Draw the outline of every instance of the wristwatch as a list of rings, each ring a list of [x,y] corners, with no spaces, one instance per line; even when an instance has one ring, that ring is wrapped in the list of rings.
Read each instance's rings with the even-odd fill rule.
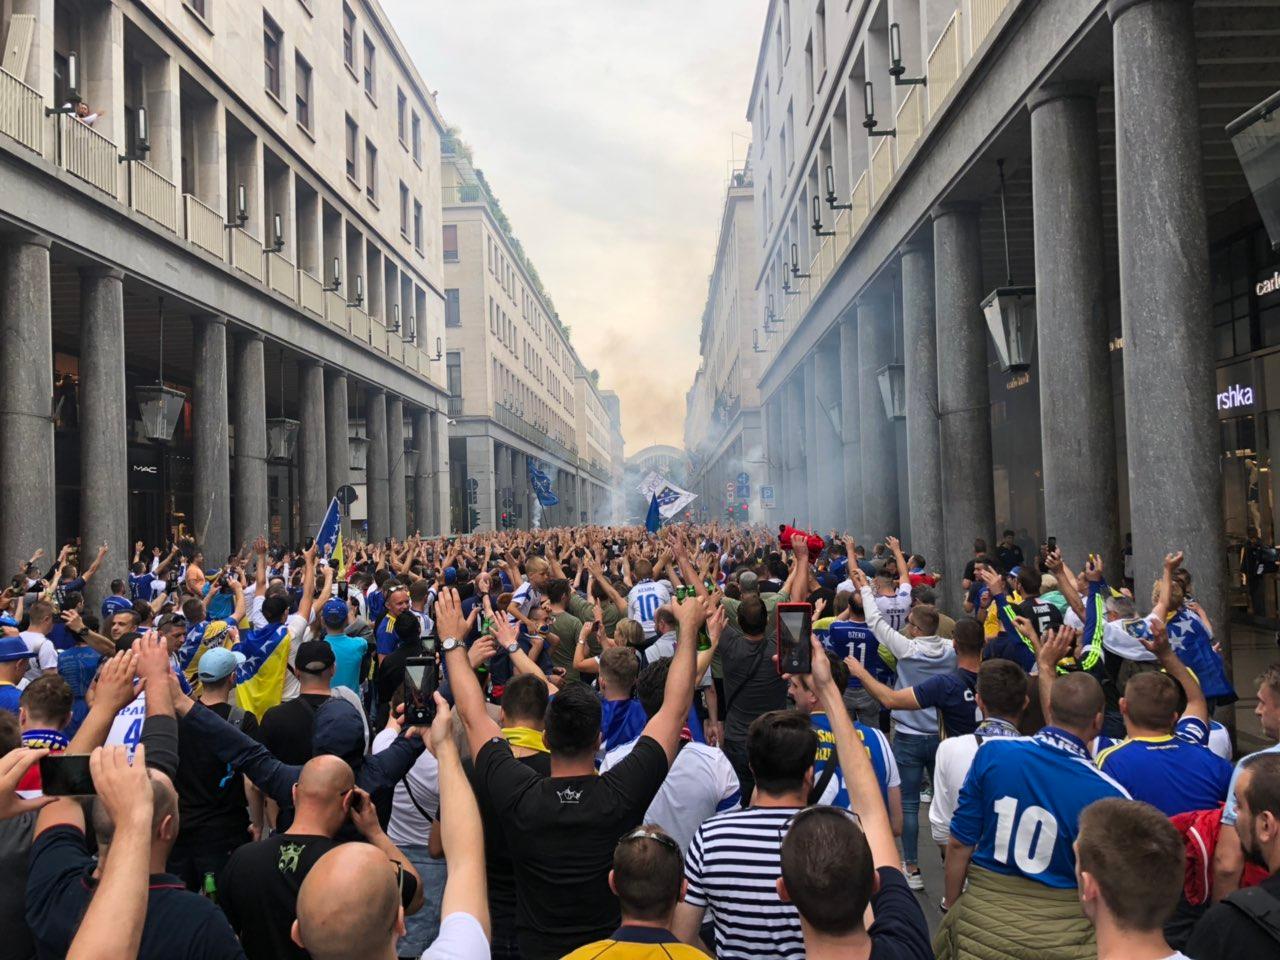
[[[446,653],[458,648],[462,645],[460,640],[455,637],[446,637],[441,644],[442,650]]]
[[[513,641],[510,645],[505,646],[504,650],[505,649],[508,654],[514,654],[519,648],[519,644],[517,641]]]

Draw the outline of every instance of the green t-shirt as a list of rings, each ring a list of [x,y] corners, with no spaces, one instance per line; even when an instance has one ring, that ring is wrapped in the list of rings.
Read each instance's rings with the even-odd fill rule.
[[[579,679],[579,672],[572,667],[575,649],[584,623],[570,612],[558,613],[551,623],[551,632],[558,638],[559,642],[550,653],[553,665],[564,669],[567,679]]]

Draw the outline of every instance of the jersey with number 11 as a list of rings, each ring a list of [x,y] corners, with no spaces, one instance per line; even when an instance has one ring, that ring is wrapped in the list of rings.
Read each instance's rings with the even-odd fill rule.
[[[1129,797],[1127,790],[1093,766],[1082,742],[1064,731],[1048,726],[1033,738],[991,739],[981,744],[960,792],[951,827],[951,836],[962,844],[975,847],[972,862],[979,867],[1006,875],[1018,875],[1056,889],[1076,887],[1074,849],[1080,814],[1093,801],[1107,797]]]

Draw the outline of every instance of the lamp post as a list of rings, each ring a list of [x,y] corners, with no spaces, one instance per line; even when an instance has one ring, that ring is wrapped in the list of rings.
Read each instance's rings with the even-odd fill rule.
[[[982,302],[981,306],[1003,370],[1008,373],[1029,368],[1035,341],[1035,287],[1026,285],[1016,286],[1013,282],[1008,237],[1006,195],[1003,158],[996,161],[999,167],[1002,226],[1006,271],[1006,284],[993,290]]]
[[[44,107],[45,116],[53,116],[61,114],[71,115],[75,113],[77,106],[83,102],[79,92],[78,54],[73,51],[68,53],[67,62],[67,78],[68,94],[66,103],[56,107]]]
[[[835,181],[834,168],[832,164],[827,164],[825,171],[826,186],[827,190],[826,200],[831,210],[851,210],[853,206],[852,202],[844,203],[838,202],[835,186]]]
[[[280,356],[280,416],[266,421],[267,439],[267,455],[269,460],[283,463],[292,461],[296,446],[298,429],[300,425],[298,421],[285,417],[284,352],[282,348]]]
[[[894,21],[890,26],[889,31],[891,64],[888,72],[894,81],[895,85],[927,85],[927,79],[923,77],[905,77],[906,69],[903,63],[900,25]]]
[[[869,136],[892,136],[896,138],[896,129],[876,130],[878,123],[875,117],[874,102],[874,86],[872,81],[866,80],[864,84],[864,120],[862,124],[867,131]]]

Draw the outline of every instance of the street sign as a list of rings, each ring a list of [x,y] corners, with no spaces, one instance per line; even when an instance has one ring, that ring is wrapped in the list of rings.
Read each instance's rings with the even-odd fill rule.
[[[725,487],[726,497],[731,498],[735,495],[736,484],[732,481],[726,481]]]
[[[745,472],[742,472],[737,475],[736,481],[739,486],[749,485],[750,481],[749,475]]]
[[[775,506],[775,493],[773,485],[761,485],[760,488],[761,507],[765,509],[773,509]]]
[[[341,485],[334,494],[336,498],[343,507],[350,507],[358,498],[358,494],[354,487],[350,485]]]

